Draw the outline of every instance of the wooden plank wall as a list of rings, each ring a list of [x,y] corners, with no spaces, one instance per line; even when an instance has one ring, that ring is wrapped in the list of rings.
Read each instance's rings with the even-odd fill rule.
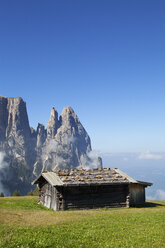
[[[41,203],[48,208],[52,207],[51,206],[52,194],[52,186],[50,184],[46,183],[44,184],[43,184],[41,188],[39,188],[40,203]]]
[[[40,184],[39,188],[40,202],[45,206],[49,208],[53,208],[54,210],[77,209],[103,208],[104,207],[110,208],[115,207],[128,207],[129,205],[128,199],[129,191],[129,185],[110,185],[88,186],[65,187],[53,187],[45,181]]]
[[[107,208],[118,207],[126,207],[128,206],[127,197],[129,193],[129,189],[128,185],[101,185],[99,186],[88,186],[66,187],[60,188],[60,186],[57,190],[61,193],[63,199],[63,203],[59,209],[81,209],[96,208],[109,207]]]
[[[129,185],[130,195],[130,206],[136,206],[142,204],[146,203],[145,202],[145,187],[144,185],[136,184],[131,184]]]

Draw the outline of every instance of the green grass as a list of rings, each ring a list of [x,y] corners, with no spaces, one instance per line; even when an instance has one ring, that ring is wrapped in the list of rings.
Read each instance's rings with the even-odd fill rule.
[[[56,247],[60,248],[64,247],[73,248],[83,247],[84,248],[102,248],[106,247],[119,248],[123,247],[142,248],[147,247],[161,248],[165,247],[165,201],[147,203],[145,207],[140,208],[120,209],[103,209],[91,210],[69,211],[63,211],[55,212],[51,210],[48,210],[37,204],[37,197],[18,197],[16,198],[6,198],[0,199],[0,248],[6,248],[10,247],[35,248]]]
[[[38,198],[38,196],[28,196],[22,197],[18,196],[20,197],[1,197],[0,200],[0,209],[10,209],[17,210],[15,209],[30,210],[39,210],[48,209],[43,206],[44,205],[37,204]]]

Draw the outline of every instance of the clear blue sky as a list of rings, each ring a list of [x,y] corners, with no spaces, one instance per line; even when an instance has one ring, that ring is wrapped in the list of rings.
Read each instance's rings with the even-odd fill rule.
[[[103,151],[120,152],[165,151],[165,0],[159,0],[60,0],[9,0],[1,0],[0,5],[0,95],[12,97],[21,96],[26,102],[31,126],[36,127],[38,122],[46,124],[53,106],[61,113],[63,107],[67,105],[72,106],[91,137],[93,148]]]

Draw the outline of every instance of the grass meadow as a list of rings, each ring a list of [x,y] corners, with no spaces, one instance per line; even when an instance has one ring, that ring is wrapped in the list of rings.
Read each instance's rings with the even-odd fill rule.
[[[46,208],[41,205],[37,204],[38,197],[32,196],[27,196],[25,197],[5,197],[0,198],[0,247],[3,248],[54,248],[80,248],[78,247],[87,248],[102,248],[106,247],[119,248],[124,247],[141,248],[145,247],[149,248],[153,247],[161,248],[165,248],[165,201],[159,201],[147,202],[145,206],[140,208],[118,209],[107,209],[63,211],[56,212]]]

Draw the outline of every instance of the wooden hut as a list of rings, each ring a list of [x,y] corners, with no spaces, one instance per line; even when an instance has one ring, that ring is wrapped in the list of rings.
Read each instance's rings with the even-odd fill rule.
[[[105,168],[95,169],[87,170],[83,169],[59,170],[52,171],[50,172],[46,171],[40,174],[32,184],[38,184],[39,190],[39,202],[45,206],[52,209],[56,210],[77,209],[99,208],[108,207],[106,208],[119,207],[127,207],[140,205],[145,203],[145,188],[152,185],[152,183],[144,182],[135,180],[127,175],[119,169]]]

